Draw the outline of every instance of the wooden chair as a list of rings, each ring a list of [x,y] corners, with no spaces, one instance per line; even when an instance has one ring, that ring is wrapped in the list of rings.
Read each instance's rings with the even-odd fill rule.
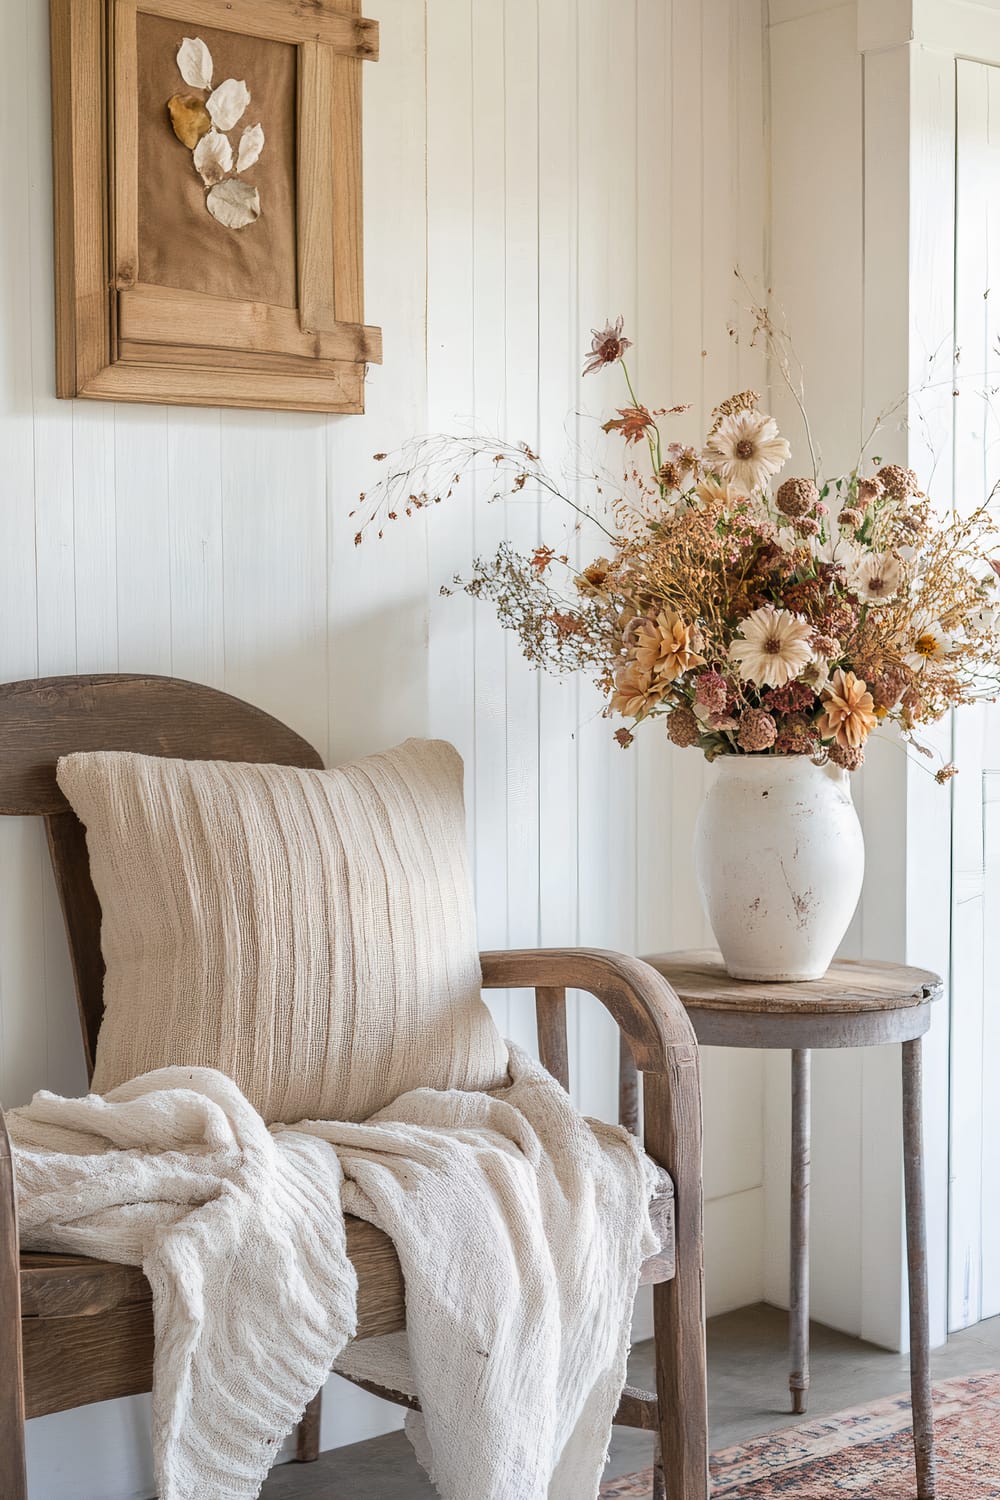
[[[708,1493],[702,1237],[701,1114],[698,1053],[690,1024],[671,987],[657,972],[632,957],[594,950],[542,950],[482,954],[484,986],[534,989],[540,1057],[551,1073],[567,1086],[566,989],[587,990],[603,1002],[621,1028],[621,1118],[632,1130],[638,1127],[637,1067],[644,1074],[645,1149],[666,1171],[658,1202],[662,1249],[643,1270],[653,1284],[657,1394],[626,1387],[616,1421],[658,1433],[662,1458],[654,1493],[675,1500],[704,1500]],[[43,817],[72,956],[88,1077],[92,1069],[102,1010],[103,963],[100,946],[100,908],[89,874],[84,831],[56,785],[57,757],[76,750],[119,749],[165,756],[321,767],[320,755],[298,735],[265,713],[222,692],[169,678],[112,675],[44,679],[0,686],[0,814]],[[18,1253],[13,1164],[7,1135],[0,1116],[0,1500],[26,1500],[24,1418],[151,1390],[153,1335],[149,1287],[139,1269],[70,1255]],[[405,1288],[390,1240],[366,1222],[348,1218],[347,1247],[359,1274],[359,1338],[394,1332],[405,1326]],[[307,1461],[318,1454],[318,1398],[298,1429],[298,1457]]]

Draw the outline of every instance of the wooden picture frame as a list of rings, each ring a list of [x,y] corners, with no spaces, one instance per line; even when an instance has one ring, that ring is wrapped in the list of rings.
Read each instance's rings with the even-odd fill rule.
[[[302,6],[278,0],[51,0],[57,395],[105,400],[362,413],[366,363],[381,361],[381,333],[363,320],[361,73],[364,60],[378,59],[378,26],[358,13],[359,0],[313,0]],[[282,232],[294,255],[285,305],[252,295],[224,296],[144,279],[139,200],[140,131],[171,130],[164,98],[162,117],[140,113],[138,30],[150,16],[176,23],[177,37],[229,33],[294,48],[294,125],[285,148],[293,165]],[[223,265],[228,235],[252,235],[257,228],[205,230],[199,221],[197,234],[216,233]]]

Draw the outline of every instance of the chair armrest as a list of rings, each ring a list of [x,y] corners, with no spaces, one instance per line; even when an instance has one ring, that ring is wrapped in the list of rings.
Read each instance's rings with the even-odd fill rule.
[[[670,1053],[675,1049],[696,1047],[692,1024],[672,987],[656,970],[641,960],[611,950],[568,948],[485,952],[480,955],[484,988],[573,988],[592,994],[608,1009],[628,1041],[637,1067],[645,1073],[670,1071]]]
[[[484,988],[582,989],[598,998],[614,1017],[644,1075],[643,1097],[644,1145],[650,1157],[669,1172],[675,1188],[677,1256],[693,1280],[685,1322],[685,1340],[704,1340],[702,1141],[702,1112],[699,1050],[691,1022],[671,985],[647,963],[624,954],[597,949],[544,949],[487,952],[480,954]]]

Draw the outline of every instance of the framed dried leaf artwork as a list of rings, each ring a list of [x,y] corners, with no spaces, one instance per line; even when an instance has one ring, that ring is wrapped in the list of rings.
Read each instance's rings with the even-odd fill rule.
[[[381,332],[363,322],[361,71],[365,60],[377,59],[378,28],[359,14],[360,0],[110,0],[51,0],[56,264],[57,394],[111,400],[361,413],[366,363],[381,360]]]

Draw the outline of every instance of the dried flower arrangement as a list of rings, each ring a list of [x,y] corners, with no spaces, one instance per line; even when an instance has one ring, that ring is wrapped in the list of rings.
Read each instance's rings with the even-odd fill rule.
[[[625,442],[626,470],[607,523],[564,492],[531,448],[476,438],[430,438],[411,445],[367,497],[358,543],[367,529],[447,498],[475,464],[488,459],[500,480],[493,499],[532,487],[560,499],[607,534],[606,553],[581,569],[549,545],[524,556],[506,543],[458,586],[493,603],[502,624],[516,633],[529,662],[555,672],[583,671],[607,699],[605,712],[635,723],[661,715],[673,744],[701,749],[710,760],[724,754],[808,755],[853,771],[863,763],[865,742],[878,724],[891,722],[925,755],[913,732],[959,705],[995,695],[1000,672],[1000,560],[989,558],[1000,538],[988,501],[966,517],[937,518],[911,469],[875,460],[872,470],[829,479],[793,477],[774,485],[791,452],[754,390],[734,394],[715,409],[707,438],[700,447],[664,440],[660,424],[688,409],[653,410],[638,402],[624,360],[630,344],[620,319],[595,333],[584,375],[620,366],[630,399],[603,428]],[[758,329],[773,337],[767,311],[754,308]],[[614,736],[623,747],[633,742],[632,727],[621,727]],[[936,775],[946,782],[956,769],[947,764]]]
[[[221,224],[231,229],[240,229],[258,220],[261,212],[259,190],[240,176],[258,161],[264,146],[264,131],[259,123],[243,128],[235,154],[228,133],[239,123],[252,99],[245,81],[229,78],[213,88],[214,62],[203,39],[184,37],[177,51],[177,67],[186,85],[199,92],[175,93],[167,102],[167,111],[174,134],[192,153],[193,164],[207,190],[205,204],[210,214]]]

